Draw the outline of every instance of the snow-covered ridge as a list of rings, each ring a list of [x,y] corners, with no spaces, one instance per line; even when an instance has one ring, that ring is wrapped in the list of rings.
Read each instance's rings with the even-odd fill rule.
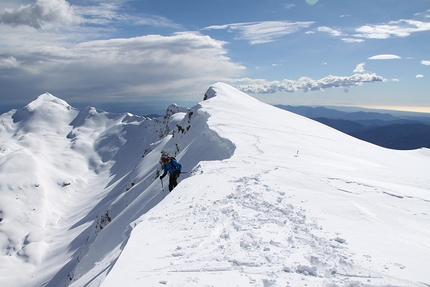
[[[89,107],[79,111],[52,95],[45,93],[22,109],[0,115],[0,197],[0,247],[3,253],[0,258],[1,286],[39,286],[45,284],[49,286],[65,286],[87,272],[81,267],[90,268],[97,262],[86,254],[91,252],[91,245],[99,241],[103,230],[115,245],[101,244],[113,249],[127,241],[127,226],[163,198],[158,177],[160,170],[159,159],[161,149],[181,159],[181,150],[207,144],[214,153],[198,156],[203,160],[226,158],[232,154],[234,147],[231,143],[219,144],[225,141],[205,126],[208,114],[172,105],[167,108],[165,116],[156,120],[128,114],[112,114]],[[189,170],[198,163],[197,157],[182,160]],[[116,217],[126,217],[119,227],[114,225]],[[16,277],[14,270],[21,270],[22,277]],[[108,225],[112,222],[112,231],[117,237],[109,233]],[[113,264],[116,258],[112,258],[105,264]],[[195,141],[196,134],[204,133]],[[191,174],[183,174],[184,178]]]
[[[355,139],[316,122],[262,103],[224,83],[215,83],[204,95],[205,100],[190,109],[169,105],[163,118],[153,119],[127,114],[106,113],[90,106],[80,111],[52,95],[44,94],[21,110],[0,115],[0,249],[0,286],[340,286],[429,286],[430,280],[427,270],[430,256],[429,180],[430,154],[428,149],[404,152],[384,149]],[[185,166],[178,187],[168,196],[158,177],[161,171],[159,160],[162,151],[176,157]]]

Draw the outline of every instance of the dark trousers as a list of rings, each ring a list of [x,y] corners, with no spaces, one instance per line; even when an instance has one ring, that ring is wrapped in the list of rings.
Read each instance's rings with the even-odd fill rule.
[[[177,184],[177,180],[180,175],[180,171],[177,171],[169,175],[169,190],[170,192],[176,187],[178,183]]]

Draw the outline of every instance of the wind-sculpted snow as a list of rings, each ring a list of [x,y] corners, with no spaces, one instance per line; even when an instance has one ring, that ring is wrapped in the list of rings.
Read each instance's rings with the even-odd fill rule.
[[[163,118],[152,119],[128,114],[111,114],[89,107],[79,111],[49,94],[45,94],[22,110],[0,115],[0,246],[3,251],[0,261],[0,286],[285,286],[348,287],[403,286],[424,287],[430,285],[428,270],[430,254],[430,220],[428,211],[430,199],[429,150],[399,151],[389,150],[360,141],[316,122],[262,103],[226,84],[216,83],[204,95],[205,100],[190,109],[169,105]],[[159,160],[162,152],[176,157],[184,165],[179,184],[170,195],[160,180],[161,167]]]

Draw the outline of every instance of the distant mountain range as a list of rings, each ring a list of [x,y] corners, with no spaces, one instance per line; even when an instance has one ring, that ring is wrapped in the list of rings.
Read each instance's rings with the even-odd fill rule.
[[[276,105],[277,107],[312,119],[350,135],[362,140],[384,147],[392,149],[405,150],[417,149],[423,147],[430,148],[430,115],[426,114],[405,112],[391,112],[383,111],[379,112],[369,111],[354,111],[348,112],[326,107],[290,106],[288,105]]]

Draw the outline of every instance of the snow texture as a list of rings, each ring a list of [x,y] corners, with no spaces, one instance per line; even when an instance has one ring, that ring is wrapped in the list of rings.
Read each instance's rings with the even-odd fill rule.
[[[430,286],[430,187],[430,150],[399,151],[382,148],[356,139],[314,121],[260,102],[224,83],[215,83],[204,95],[205,100],[190,109],[169,105],[164,117],[152,119],[130,114],[112,114],[89,107],[80,111],[46,92],[21,110],[13,110],[0,116],[0,286],[235,286],[284,286],[365,287],[384,286],[421,287]],[[184,172],[179,179],[179,185],[170,193],[159,178],[162,168],[159,161],[162,153],[174,156],[182,163]]]

